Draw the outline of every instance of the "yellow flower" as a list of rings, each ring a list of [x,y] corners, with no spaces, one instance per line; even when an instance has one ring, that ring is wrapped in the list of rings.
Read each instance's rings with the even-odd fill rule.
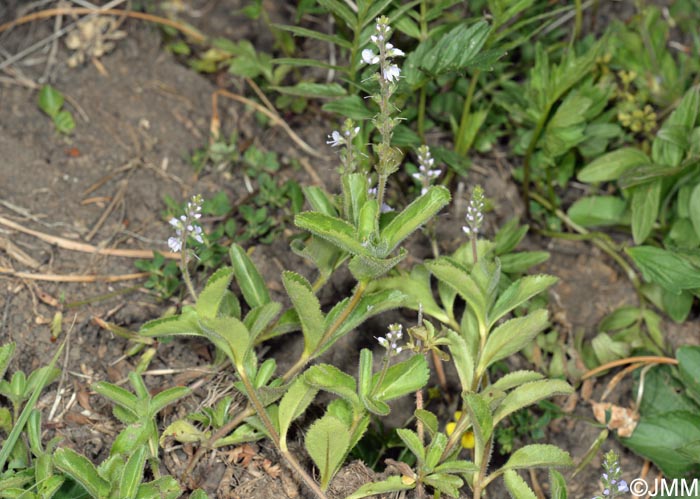
[[[470,449],[474,448],[475,444],[475,440],[474,436],[473,431],[467,431],[462,435],[461,440],[461,446],[466,449]],[[457,423],[455,422],[460,419],[462,414],[461,411],[456,411],[454,415],[454,421],[450,422],[446,424],[445,430],[448,436],[452,435],[456,428]]]

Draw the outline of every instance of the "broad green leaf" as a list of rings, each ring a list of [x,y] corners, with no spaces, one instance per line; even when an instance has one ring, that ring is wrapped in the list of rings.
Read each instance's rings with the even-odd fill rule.
[[[423,424],[425,429],[427,429],[430,436],[432,438],[438,430],[438,425],[439,425],[437,417],[434,413],[424,409],[416,409],[414,412],[415,418]]]
[[[328,98],[346,96],[346,89],[337,83],[329,83],[325,84],[308,82],[300,82],[293,86],[270,86],[271,89],[283,94],[306,98]]]
[[[698,238],[700,238],[700,182],[694,188],[689,198],[688,205],[688,214],[691,221],[693,227]]]
[[[181,315],[153,320],[146,323],[141,327],[139,334],[149,337],[176,336],[180,335],[195,336],[201,336],[201,331],[197,323],[197,315],[193,308],[189,307],[184,307]]]
[[[479,467],[474,463],[470,461],[462,460],[455,460],[453,461],[448,461],[441,464],[434,468],[435,472],[439,473],[462,474],[473,473],[479,470]]]
[[[694,399],[700,403],[700,347],[696,346],[684,346],[677,349],[676,356],[679,362],[679,372],[686,389],[692,395]]]
[[[328,216],[335,217],[338,215],[337,210],[328,193],[320,187],[316,186],[307,186],[302,189],[306,199],[312,207],[314,211],[322,213]]]
[[[326,9],[343,20],[343,21],[349,29],[359,29],[357,15],[345,4],[339,0],[318,0],[319,4]]]
[[[303,376],[298,376],[292,383],[286,392],[279,404],[279,424],[280,444],[283,450],[287,450],[286,436],[292,421],[302,415],[314,399],[318,392],[317,388],[306,383]]]
[[[428,382],[429,374],[429,370],[427,362],[424,355],[420,354],[416,354],[408,360],[397,363],[388,368],[384,377],[379,385],[374,391],[377,400],[388,401],[412,393],[421,388]],[[372,385],[375,386],[379,381],[380,374],[378,373],[373,376]]]
[[[524,251],[500,256],[501,270],[507,274],[520,274],[526,272],[532,267],[543,263],[549,259],[550,254],[545,251]]]
[[[529,228],[528,224],[520,227],[518,218],[512,218],[502,225],[495,235],[493,240],[495,247],[495,252],[497,255],[501,255],[509,253],[515,249],[525,236]]]
[[[305,278],[293,272],[287,271],[283,273],[283,283],[300,320],[304,337],[305,349],[306,353],[311,353],[317,348],[325,330],[324,319],[319,300],[314,293],[310,284]]]
[[[675,167],[680,164],[684,156],[686,148],[686,144],[679,144],[674,140],[670,139],[677,133],[685,137],[689,135],[697,120],[700,107],[700,89],[697,85],[690,88],[686,93],[678,106],[664,122],[656,137],[652,143],[652,156],[654,163],[671,167]]]
[[[232,244],[229,250],[229,253],[235,276],[245,300],[251,308],[257,307],[270,302],[270,297],[265,282],[245,250],[237,244]]]
[[[641,316],[641,310],[636,307],[627,306],[618,308],[602,320],[599,325],[599,330],[603,332],[609,332],[626,328],[640,320]]]
[[[492,327],[497,321],[510,312],[533,297],[549,288],[557,282],[558,278],[546,275],[537,275],[535,276],[527,276],[517,280],[513,283],[501,294],[488,315],[488,328]]]
[[[425,462],[426,455],[426,451],[424,446],[421,442],[416,432],[412,430],[403,428],[404,429],[397,429],[396,433],[406,446],[414,455],[421,464]]]
[[[304,378],[308,384],[314,387],[337,395],[348,401],[356,408],[360,409],[360,403],[357,394],[357,386],[354,378],[332,365],[326,364],[317,364],[305,370]]]
[[[68,448],[60,448],[55,451],[53,458],[54,466],[60,471],[69,476],[83,487],[95,498],[106,498],[110,491],[110,483],[100,477],[94,465],[84,456]]]
[[[428,268],[440,281],[444,282],[454,289],[472,308],[478,317],[485,318],[486,314],[486,300],[482,291],[471,276],[454,262],[444,257],[437,260],[425,263]]]
[[[183,386],[175,386],[158,393],[151,400],[149,406],[150,411],[154,416],[163,409],[169,405],[174,403],[179,400],[190,395],[192,391],[189,387]]]
[[[42,86],[39,92],[38,101],[39,108],[52,118],[54,118],[59,112],[63,106],[64,100],[63,94],[50,85],[47,84]]]
[[[514,389],[505,397],[496,410],[494,416],[494,424],[496,424],[508,416],[516,411],[534,404],[544,399],[557,395],[566,395],[573,392],[573,388],[565,381],[552,379],[544,379],[523,384]]]
[[[638,148],[626,147],[610,152],[599,157],[583,168],[577,175],[578,180],[583,182],[590,183],[603,182],[617,180],[624,173],[628,170],[637,166],[649,164],[650,160],[646,154]]]
[[[697,412],[679,411],[672,411],[650,416],[642,416],[631,437],[621,439],[623,444],[637,454],[652,461],[662,472],[668,478],[678,478],[684,476],[697,476],[700,471],[700,459],[694,461],[680,451],[690,443],[700,441],[700,416]]]
[[[321,489],[325,491],[328,485],[343,463],[348,451],[351,437],[348,428],[339,420],[333,416],[325,415],[314,423],[307,431],[305,441],[307,452],[319,469]]]
[[[298,227],[307,231],[330,242],[339,248],[352,254],[359,255],[369,255],[368,251],[357,238],[354,227],[344,220],[315,212],[304,212],[296,215],[295,219],[295,223]]]
[[[143,472],[148,450],[146,446],[142,446],[136,449],[134,453],[130,455],[123,469],[119,483],[119,497],[125,499],[135,499],[140,484],[143,478]]]
[[[679,294],[675,294],[662,288],[662,301],[663,309],[673,321],[680,324],[684,322],[690,313],[694,299],[693,294],[689,291],[683,291]],[[659,345],[663,345],[663,341],[657,342]]]
[[[360,96],[354,95],[349,95],[323,104],[322,109],[327,112],[339,114],[341,116],[358,121],[373,119],[374,113],[367,106],[365,102]]]
[[[639,267],[647,281],[655,283],[675,294],[680,294],[682,290],[700,288],[700,269],[694,266],[677,254],[671,251],[651,246],[640,246],[624,249]]]
[[[200,488],[193,491],[190,496],[189,499],[209,499],[207,494],[204,490]]]
[[[516,472],[512,470],[506,470],[504,473],[504,481],[507,489],[513,499],[537,499],[536,495],[530,488],[522,477]]]
[[[463,391],[471,390],[474,376],[474,362],[473,355],[469,349],[466,341],[463,336],[453,330],[448,329],[446,335],[449,343],[448,344],[459,379]]]
[[[512,453],[510,457],[502,469],[506,470],[513,469],[525,469],[543,467],[561,467],[572,466],[573,462],[569,453],[553,445],[545,444],[532,444],[521,448]]]
[[[218,314],[219,308],[233,277],[233,269],[230,267],[223,267],[218,270],[209,278],[205,287],[199,295],[195,308],[198,314],[203,317],[214,317]]]
[[[519,371],[510,372],[492,384],[491,388],[503,391],[506,391],[529,382],[541,380],[544,376],[540,373],[533,371],[521,370]]]
[[[178,419],[173,422],[162,431],[159,440],[159,445],[164,448],[168,439],[172,438],[178,442],[185,443],[197,443],[205,441],[208,437],[208,433],[199,429],[193,424],[188,421],[182,419]]]
[[[385,256],[391,252],[409,236],[413,232],[429,220],[446,205],[450,202],[451,196],[449,190],[441,186],[431,186],[427,192],[415,200],[393,219],[382,229],[380,237],[386,244],[387,249],[384,255],[377,256]]]
[[[359,255],[354,256],[348,265],[350,271],[355,279],[360,282],[367,282],[382,277],[392,269],[406,257],[408,253],[404,248],[401,248],[398,255],[388,258],[378,258],[369,256]]]
[[[631,354],[632,349],[629,343],[625,341],[616,341],[609,335],[605,333],[600,333],[591,341],[591,345],[598,361],[601,364],[607,363],[616,360],[627,357]]]
[[[111,455],[121,455],[125,457],[132,454],[139,447],[145,446],[150,437],[157,431],[155,427],[155,422],[153,421],[147,425],[140,422],[135,422],[130,424],[118,434],[113,443],[110,452]]]
[[[631,200],[632,228],[633,237],[635,244],[640,244],[645,241],[651,232],[654,223],[658,215],[661,193],[662,183],[659,179],[648,184],[638,186],[633,189]]]
[[[460,24],[439,39],[433,48],[427,52],[419,63],[420,67],[432,75],[439,75],[446,72],[462,70],[468,67],[471,61],[477,56],[487,39],[490,32],[490,26],[484,21],[478,21],[470,26]]]
[[[371,482],[363,485],[352,494],[345,499],[361,499],[367,497],[393,492],[397,492],[405,490],[413,490],[416,486],[415,480],[411,477],[391,476],[388,478],[378,482]]]
[[[477,374],[480,375],[486,370],[486,368],[495,362],[518,352],[534,339],[536,335],[540,332],[548,325],[547,315],[547,310],[538,310],[523,317],[517,318],[507,321],[499,326],[489,334],[487,340],[477,367]]]
[[[623,216],[626,206],[625,201],[616,196],[590,196],[579,199],[569,208],[568,213],[569,217],[576,223],[584,227],[614,225],[623,223]]]
[[[244,360],[251,346],[249,332],[244,324],[240,321],[232,317],[221,317],[219,318],[200,318],[200,326],[203,334],[218,347],[228,354],[233,356],[232,360],[238,369],[242,369],[245,364]]]

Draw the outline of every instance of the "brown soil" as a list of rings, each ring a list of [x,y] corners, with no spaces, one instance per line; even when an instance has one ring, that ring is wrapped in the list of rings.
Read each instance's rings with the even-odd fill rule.
[[[161,35],[151,26],[127,21],[127,37],[97,65],[89,63],[73,70],[66,67],[67,50],[59,42],[56,57],[49,61],[42,50],[10,66],[0,83],[0,216],[35,231],[103,247],[167,250],[168,227],[162,217],[164,195],[180,200],[199,192],[205,197],[223,189],[233,201],[246,195],[239,172],[207,170],[196,179],[188,159],[192,151],[207,144],[214,84],[181,64],[161,47]],[[138,359],[124,356],[130,344],[97,326],[96,317],[136,331],[145,321],[158,317],[175,302],[160,302],[140,287],[143,281],[70,283],[19,278],[6,273],[7,269],[58,276],[118,276],[135,272],[132,259],[94,255],[63,249],[0,223],[0,241],[8,240],[38,263],[34,269],[19,259],[15,250],[0,251],[0,340],[17,342],[17,354],[9,370],[23,369],[27,372],[49,363],[58,345],[51,341],[49,323],[56,312],[62,311],[69,340],[60,383],[51,385],[40,401],[47,427],[63,438],[63,445],[75,447],[97,462],[105,458],[120,427],[106,401],[89,390],[90,384],[101,379],[122,383]],[[531,236],[526,245],[533,248],[546,245],[553,258],[540,270],[561,277],[551,295],[563,336],[582,328],[590,339],[600,318],[622,304],[635,303],[635,292],[612,262],[583,243],[550,242]],[[267,443],[224,450],[206,458],[193,475],[212,497],[235,498],[304,497],[304,492]],[[149,388],[155,391],[180,383],[196,384],[203,377],[194,369],[211,361],[211,352],[206,342],[187,340],[160,345],[150,369],[172,369],[175,374],[145,376]],[[227,101],[220,107],[225,133],[237,130],[243,140],[250,140],[287,158],[303,156],[280,128],[260,128],[248,108]],[[489,193],[495,193],[496,209],[487,222],[491,231],[510,216],[523,214],[516,188],[509,178],[509,166],[501,156],[476,160],[489,175],[475,173],[469,182],[481,182]],[[191,21],[205,32],[235,39],[249,37],[262,50],[273,43],[264,30],[234,12],[239,2],[216,2],[214,11]],[[584,455],[599,432],[585,403],[579,402],[572,418],[564,418],[552,424],[546,440],[565,448],[576,459]],[[76,118],[76,130],[68,137],[57,134],[49,118],[37,108],[37,90],[30,86],[44,74],[67,96],[67,106]],[[330,159],[306,158],[326,185],[335,186],[335,168],[323,139],[329,126],[317,112],[289,119],[296,133]],[[252,255],[268,283],[282,295],[279,272],[285,267],[310,274],[306,264],[288,250],[288,240],[282,238],[270,246],[258,246]],[[53,23],[35,22],[0,35],[2,58],[50,34]],[[373,477],[373,473],[360,463],[352,463],[342,470],[331,487],[331,497],[342,498]],[[574,479],[567,475],[571,497],[587,497],[598,493],[599,457]],[[164,415],[162,425],[211,401],[213,381]],[[443,249],[455,248],[460,238],[459,224],[448,222],[463,218],[464,205],[441,217],[440,233]],[[638,477],[643,462],[609,439],[606,445],[620,450],[625,479]],[[164,470],[178,475],[193,449],[186,447],[165,453]],[[348,366],[356,365],[356,354],[346,354],[367,341],[352,338],[346,346],[330,353],[330,361]],[[692,342],[691,329],[669,326],[668,338],[676,345]],[[306,170],[285,172],[307,186],[314,182]],[[347,291],[349,279],[340,277],[324,300],[330,302],[334,291]],[[0,9],[0,23],[17,14],[12,1]],[[297,350],[294,340],[273,346],[276,355]],[[112,199],[122,197],[105,220],[97,224]],[[428,247],[417,237],[418,254],[428,254]],[[505,497],[505,491],[495,488],[490,497]],[[225,373],[214,380],[223,385],[230,381]],[[289,15],[284,9],[274,15],[284,19]],[[546,474],[536,475],[546,489]]]

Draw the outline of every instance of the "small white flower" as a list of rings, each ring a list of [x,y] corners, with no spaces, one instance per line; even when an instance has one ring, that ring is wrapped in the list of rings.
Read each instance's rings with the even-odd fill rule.
[[[396,64],[392,64],[387,66],[387,67],[383,69],[383,78],[390,82],[397,81],[399,80],[401,70]]]
[[[178,237],[169,237],[167,243],[172,252],[178,253],[181,251],[182,247],[182,243],[180,238]]]
[[[375,64],[379,63],[380,58],[370,49],[364,49],[362,52],[362,60],[367,64]]]
[[[328,137],[329,140],[325,142],[333,147],[337,147],[344,144],[345,142],[345,138],[337,131],[333,131]]]
[[[405,55],[403,51],[399,49],[394,47],[392,43],[387,43],[385,47],[387,57],[401,57]]]

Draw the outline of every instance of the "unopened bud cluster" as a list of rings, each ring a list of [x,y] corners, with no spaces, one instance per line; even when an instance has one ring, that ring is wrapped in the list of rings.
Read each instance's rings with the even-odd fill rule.
[[[403,333],[403,326],[399,324],[393,324],[389,326],[389,331],[386,336],[377,338],[377,340],[381,346],[387,349],[387,355],[390,356],[398,355],[404,348],[397,343],[402,339]]]
[[[412,177],[418,180],[422,185],[421,194],[425,194],[434,179],[440,176],[442,172],[440,169],[431,169],[434,165],[435,161],[431,154],[429,147],[427,145],[423,145],[417,149],[417,156],[419,165],[418,172],[412,174]]]
[[[463,231],[470,236],[476,236],[479,232],[481,226],[483,222],[484,198],[484,194],[483,190],[480,186],[476,186],[473,191],[470,202],[467,208],[466,219],[466,224],[463,228]]]

